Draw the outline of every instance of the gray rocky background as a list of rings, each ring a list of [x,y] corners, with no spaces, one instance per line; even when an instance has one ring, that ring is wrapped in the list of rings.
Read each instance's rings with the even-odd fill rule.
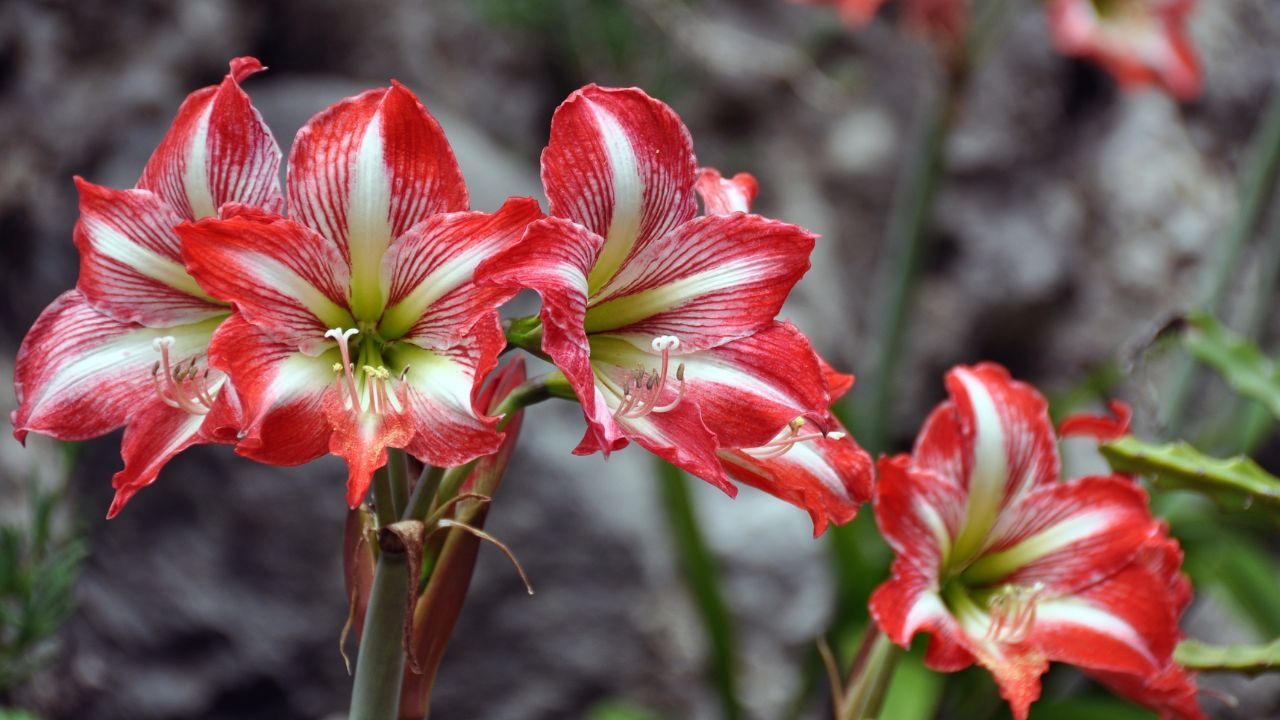
[[[867,359],[870,296],[890,200],[934,66],[928,47],[884,21],[852,34],[829,12],[766,0],[532,0],[313,2],[7,0],[0,4],[0,360],[7,371],[23,334],[45,304],[76,281],[74,174],[115,187],[130,187],[186,92],[219,80],[229,57],[252,53],[271,68],[245,85],[284,147],[307,117],[341,97],[395,78],[412,87],[442,121],[464,168],[477,209],[495,209],[506,195],[540,195],[536,164],[554,106],[581,83],[640,85],[671,103],[690,126],[701,162],[760,178],[759,210],[822,233],[812,270],[786,311],[837,366],[856,371]],[[1121,94],[1101,71],[1055,54],[1037,2],[1020,3],[1001,42],[981,68],[946,153],[951,172],[941,195],[894,416],[893,437],[901,445],[941,391],[940,373],[951,364],[990,357],[1048,388],[1063,387],[1089,369],[1129,353],[1196,295],[1206,258],[1229,225],[1243,150],[1280,68],[1280,7],[1272,0],[1203,0],[1192,27],[1207,71],[1205,98],[1183,107],[1156,93]],[[339,549],[344,511],[340,462],[287,470],[253,465],[223,448],[200,448],[177,459],[116,521],[104,522],[119,438],[87,443],[72,475],[72,513],[87,530],[91,553],[56,662],[14,698],[50,718],[327,718],[342,716],[351,685],[337,648],[345,614]],[[539,406],[489,524],[522,558],[538,592],[527,598],[503,558],[485,549],[469,603],[441,675],[433,718],[583,718],[596,703],[620,698],[673,718],[715,718],[714,698],[700,681],[704,653],[700,630],[674,566],[648,457],[632,449],[609,460],[570,457],[582,421],[574,407]],[[743,686],[754,718],[777,718],[797,683],[799,662],[831,617],[828,545],[814,540],[805,514],[749,490],[733,501],[698,485],[699,508],[743,633]],[[0,491],[10,514],[31,469],[51,447],[35,439],[27,450],[0,440]],[[1145,384],[1128,390],[1142,413]]]

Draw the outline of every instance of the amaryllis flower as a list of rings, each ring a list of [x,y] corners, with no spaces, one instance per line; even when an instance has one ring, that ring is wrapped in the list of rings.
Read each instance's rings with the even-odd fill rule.
[[[959,39],[965,28],[968,12],[968,0],[901,0],[903,22],[910,28],[927,33],[936,38],[954,41]],[[860,28],[870,23],[882,6],[886,4],[887,0],[791,0],[802,4],[833,6],[847,25],[852,28]]]
[[[19,350],[15,378],[19,406],[12,419],[19,441],[32,431],[67,440],[84,440],[127,424],[121,449],[126,466],[112,478],[117,492],[108,517],[114,516],[135,492],[152,482],[168,459],[192,444],[218,440],[229,427],[234,438],[235,401],[222,373],[208,367],[206,357],[212,333],[229,313],[231,307],[203,292],[183,267],[175,224],[213,215],[222,204],[232,202],[274,210],[283,205],[277,175],[281,152],[238,82],[264,68],[255,58],[235,58],[223,83],[196,91],[187,98],[163,141],[149,160],[135,190],[116,190],[77,179],[81,214],[73,236],[81,257],[78,287],[59,296],[37,320]]]
[[[1012,380],[999,365],[954,368],[946,378],[951,398],[930,414],[911,454],[882,459],[875,501],[877,522],[896,554],[892,578],[876,590],[871,601],[871,614],[888,637],[905,647],[919,630],[933,636],[925,663],[934,670],[955,671],[977,662],[991,671],[1018,719],[1040,694],[1040,678],[1051,661],[1071,663],[1125,695],[1158,709],[1165,718],[1199,718],[1192,681],[1172,660],[1180,616],[1190,598],[1190,587],[1179,572],[1180,551],[1148,509],[1146,493],[1126,476],[1086,477],[1064,482],[1059,479],[1059,458],[1044,399],[1033,388]]]
[[[727,181],[711,170],[699,174],[687,130],[672,109],[637,89],[608,89],[592,85],[575,92],[556,110],[541,166],[551,217],[532,223],[520,244],[484,263],[477,272],[482,281],[509,288],[532,288],[542,295],[541,325],[525,334],[529,344],[544,351],[561,369],[581,401],[588,427],[577,454],[618,450],[630,440],[735,495],[717,452],[722,449],[763,448],[774,457],[826,433],[829,396],[820,362],[804,336],[793,326],[775,319],[789,291],[808,268],[814,236],[800,228],[744,212],[755,193],[755,181],[744,174]],[[766,489],[825,517],[830,511],[793,489],[762,482]],[[699,217],[695,186],[704,192],[710,214]],[[866,478],[842,475],[839,482],[856,489]],[[851,498],[834,516],[844,518],[856,505]],[[789,433],[799,417],[808,424],[804,433]]]
[[[1125,87],[1155,85],[1165,89],[1177,98],[1190,99],[1199,95],[1202,87],[1201,70],[1187,31],[1188,19],[1194,8],[1194,0],[1051,0],[1048,10],[1052,34],[1059,49],[1066,54],[1089,58],[1105,67]]]
[[[288,160],[289,217],[230,207],[221,218],[180,227],[187,268],[209,295],[235,304],[237,311],[214,335],[210,364],[229,375],[243,404],[244,421],[237,452],[271,464],[300,464],[330,452],[344,458],[350,467],[347,500],[352,507],[362,501],[374,470],[386,463],[386,447],[402,448],[433,466],[455,466],[496,450],[501,441],[493,419],[476,412],[472,404],[478,383],[495,365],[505,342],[495,310],[513,291],[475,285],[472,271],[485,257],[512,244],[541,212],[533,199],[512,199],[495,213],[467,212],[468,196],[458,164],[438,123],[409,90],[397,84],[345,99],[315,116],[298,134]]]

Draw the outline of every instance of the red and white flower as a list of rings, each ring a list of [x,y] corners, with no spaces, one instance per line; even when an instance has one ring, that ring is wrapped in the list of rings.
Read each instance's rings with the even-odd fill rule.
[[[212,366],[229,374],[243,405],[244,420],[237,452],[271,464],[301,464],[329,452],[343,457],[349,466],[348,504],[361,503],[375,469],[386,463],[386,447],[398,447],[436,466],[455,466],[497,450],[501,441],[495,420],[475,411],[473,400],[479,383],[494,366],[506,342],[495,309],[515,291],[475,285],[472,272],[482,260],[514,243],[541,211],[532,199],[511,199],[495,213],[468,212],[468,195],[458,164],[439,124],[407,88],[396,84],[345,99],[315,116],[298,134],[289,157],[288,193],[291,218],[233,207],[220,218],[179,227],[187,268],[209,295],[233,303],[238,311],[215,334],[210,354]]]
[[[1195,4],[1194,0],[1052,0],[1048,8],[1051,30],[1055,41],[1062,53],[1088,58],[1102,65],[1126,88],[1155,84],[1180,99],[1190,99],[1199,95],[1202,88],[1201,69],[1187,31],[1187,23]]]
[[[925,663],[935,670],[956,671],[977,662],[992,672],[1017,718],[1025,719],[1050,661],[1073,663],[1120,693],[1158,709],[1164,718],[1200,718],[1193,682],[1171,659],[1179,635],[1178,620],[1190,599],[1190,586],[1179,572],[1181,552],[1149,510],[1146,493],[1126,476],[1088,477],[1061,482],[1056,441],[1042,396],[994,364],[954,368],[945,380],[951,397],[929,416],[911,454],[881,459],[875,502],[878,524],[896,554],[892,578],[878,588],[871,599],[871,615],[891,639],[905,647],[917,631],[932,635]]]
[[[264,68],[255,58],[236,58],[222,83],[193,92],[183,103],[167,135],[151,157],[135,190],[113,190],[77,178],[81,214],[73,236],[81,257],[78,287],[59,296],[36,321],[19,350],[15,378],[19,406],[12,418],[18,440],[33,431],[66,440],[83,440],[126,425],[122,447],[125,467],[112,478],[117,492],[108,517],[115,516],[134,493],[152,482],[168,459],[192,444],[235,437],[236,403],[222,373],[207,367],[206,358],[211,335],[231,309],[202,291],[184,268],[174,225],[214,214],[228,201],[273,210],[283,205],[277,175],[281,151],[238,82]]]
[[[968,13],[968,0],[902,0],[902,19],[907,27],[929,34],[935,38],[950,41],[958,40],[965,29]],[[791,0],[800,4],[833,6],[847,26],[853,28],[861,28],[870,23],[887,0]]]
[[[552,216],[532,223],[520,244],[485,262],[477,272],[484,282],[511,289],[532,288],[542,295],[540,346],[565,375],[581,401],[588,428],[575,453],[612,452],[632,441],[735,495],[718,453],[721,449],[754,448],[771,458],[826,435],[830,397],[820,362],[806,338],[791,325],[775,319],[791,288],[807,270],[815,237],[801,228],[747,213],[757,185],[747,174],[726,181],[712,170],[698,171],[688,131],[673,110],[637,89],[609,89],[591,85],[572,94],[554,113],[549,144],[542,155],[542,176]],[[840,469],[830,481],[844,489],[841,508],[824,507],[810,495],[766,479],[755,483],[787,500],[801,503],[818,517],[847,518],[868,478],[853,467]],[[709,214],[698,217],[697,194],[702,192]],[[800,417],[808,424],[803,432],[790,432]]]

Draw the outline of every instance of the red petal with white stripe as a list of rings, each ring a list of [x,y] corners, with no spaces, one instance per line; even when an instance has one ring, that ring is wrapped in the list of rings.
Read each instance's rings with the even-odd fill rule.
[[[626,438],[612,415],[612,411],[603,394],[597,387],[590,359],[591,350],[583,323],[587,302],[587,275],[599,255],[602,239],[582,226],[560,218],[552,217],[530,223],[522,240],[512,248],[484,262],[475,272],[480,283],[516,290],[526,288],[534,290],[542,296],[542,348],[565,375],[581,402],[587,423],[587,432],[577,452],[588,454],[600,450],[607,454],[626,445]]]
[[[874,476],[870,455],[854,441],[834,418],[828,418],[829,427],[845,434],[837,440],[832,437],[818,438],[798,443],[780,455],[773,455],[771,450],[751,452],[739,449],[718,451],[722,464],[731,478],[755,487],[806,510],[813,520],[815,537],[821,534],[830,522],[839,525],[852,521],[861,503],[871,499]],[[786,431],[780,435],[785,439]]]
[[[390,88],[370,90],[339,102],[315,116],[298,133],[289,157],[288,195],[291,215],[337,243],[352,268],[353,308],[360,319],[377,320],[388,290],[379,283],[383,256],[393,240],[430,215],[467,210],[468,196],[461,172],[441,127],[412,92],[396,82]]]
[[[218,318],[194,324],[155,329],[116,320],[93,309],[78,290],[71,290],[57,297],[38,318],[21,345],[16,359],[15,384],[18,406],[12,416],[16,438],[22,441],[30,430],[64,440],[82,440],[102,435],[124,424],[141,402],[156,396],[152,370],[161,356],[154,344],[158,337],[171,336],[175,339],[170,351],[176,362],[204,355]]]
[[[265,463],[277,465],[299,465],[321,457],[328,451],[330,427],[324,413],[327,394],[334,392],[335,373],[332,368],[333,357],[310,357],[298,352],[297,347],[277,341],[236,313],[219,326],[210,345],[210,365],[228,375],[235,388],[242,407],[243,427],[236,450],[240,454]]]
[[[606,286],[592,296],[585,320],[588,333],[605,332],[634,336],[644,342],[659,334],[679,337],[682,351],[708,348],[770,326],[792,288],[808,269],[815,236],[799,227],[747,214],[698,218],[635,250],[630,259]]]
[[[507,344],[496,314],[491,313],[470,326],[466,336],[453,339],[449,346],[424,346],[415,341],[401,342],[387,348],[386,356],[393,368],[408,368],[404,375],[403,393],[412,430],[411,437],[396,447],[405,447],[409,453],[431,465],[439,467],[457,466],[498,450],[503,436],[494,430],[497,420],[478,411],[475,400],[481,383],[497,365],[499,355]]]
[[[468,212],[435,215],[413,227],[393,243],[384,260],[382,269],[384,285],[389,288],[388,306],[379,325],[379,333],[386,339],[408,338],[424,346],[447,344],[467,334],[479,319],[493,312],[516,293],[516,289],[476,284],[475,273],[481,262],[515,245],[530,223],[542,217],[537,202],[528,198],[511,198],[495,213]]]
[[[80,195],[80,217],[75,227],[74,240],[80,254],[80,272],[77,288],[95,309],[123,322],[136,322],[156,327],[191,323],[227,313],[228,308],[209,297],[186,271],[180,254],[180,240],[172,228],[182,220],[160,197],[147,190],[114,190],[75,178]]]
[[[226,220],[206,220],[178,227],[187,269],[210,295],[236,304],[237,312],[279,341],[312,353],[330,346],[324,335],[330,329],[356,326],[347,306],[347,293],[350,282],[346,264],[333,242],[304,226],[287,219],[256,214],[238,214]]]
[[[158,399],[147,403],[132,415],[123,434],[121,452],[126,466],[115,474],[112,481],[116,493],[107,515],[108,519],[115,517],[138,491],[154,482],[165,464],[183,450],[193,445],[217,441],[212,430],[219,422],[219,414],[198,415],[168,405]],[[216,386],[210,390],[216,395],[220,389]],[[223,442],[234,442],[234,435]],[[221,398],[215,402],[226,403]]]
[[[542,156],[542,177],[553,216],[570,219],[605,239],[599,258],[589,273],[591,292],[603,286],[629,257],[697,214],[694,186],[697,169],[689,133],[673,109],[637,89],[612,89],[589,85],[571,94],[553,115],[549,143]]]
[[[273,211],[284,209],[278,175],[281,153],[270,131],[239,85],[244,78],[265,68],[254,58],[242,57],[231,60],[231,71],[219,85],[204,88],[189,95],[180,108],[169,131],[151,157],[137,186],[155,192],[183,217],[190,220],[214,216],[224,202],[238,202]]]
[[[739,173],[728,179],[724,178],[718,170],[709,167],[699,169],[695,188],[703,203],[704,214],[709,215],[739,212],[749,212],[759,189],[757,180],[749,173]]]

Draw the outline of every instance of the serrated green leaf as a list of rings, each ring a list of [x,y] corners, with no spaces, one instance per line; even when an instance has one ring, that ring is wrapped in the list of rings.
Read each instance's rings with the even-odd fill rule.
[[[1193,490],[1211,497],[1226,507],[1249,509],[1255,502],[1280,512],[1280,479],[1267,472],[1246,456],[1222,459],[1209,456],[1184,442],[1165,444],[1147,443],[1133,436],[1126,436],[1100,446],[1101,452],[1115,471],[1147,477],[1156,485],[1168,488]]]
[[[1183,337],[1184,346],[1198,360],[1214,369],[1238,394],[1263,404],[1275,417],[1280,418],[1280,368],[1255,345],[1247,339],[1222,326],[1213,316],[1203,313],[1196,313],[1188,317],[1188,328]]]
[[[1215,646],[1206,644],[1196,640],[1185,640],[1179,643],[1175,651],[1175,660],[1185,667],[1202,671],[1224,671],[1251,674],[1280,670],[1280,638],[1264,645],[1244,646]]]

